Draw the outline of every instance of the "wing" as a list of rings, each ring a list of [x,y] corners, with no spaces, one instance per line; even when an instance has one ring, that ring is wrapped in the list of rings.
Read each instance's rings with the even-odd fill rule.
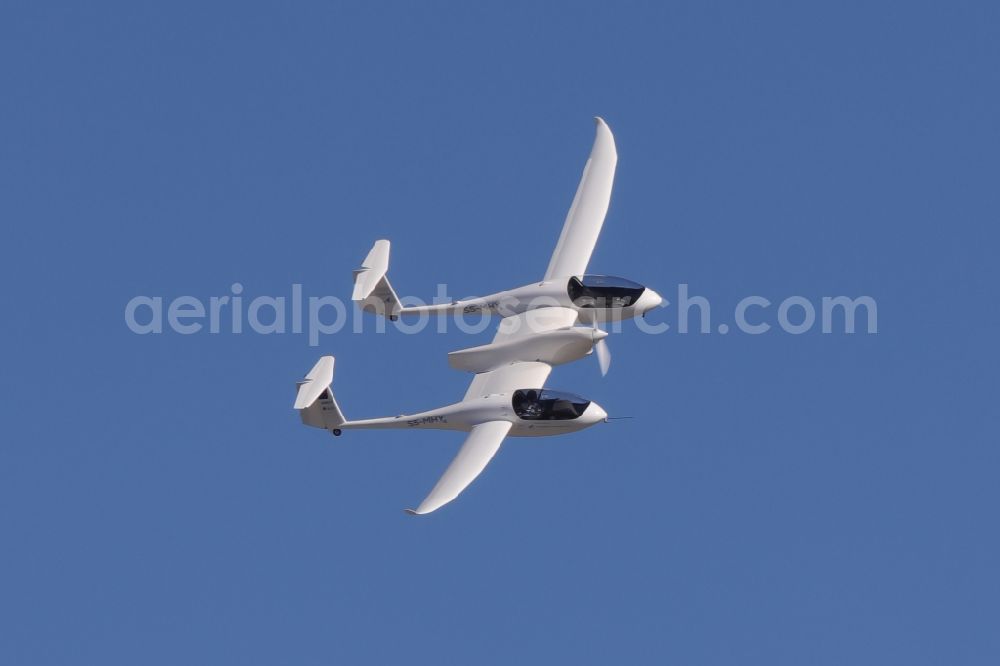
[[[457,497],[480,474],[496,453],[511,427],[508,421],[488,421],[473,427],[457,455],[429,495],[416,509],[406,509],[409,514],[425,514],[440,508]],[[552,369],[551,364],[534,361],[521,361],[490,371],[476,374],[465,395],[465,399],[482,398],[494,393],[504,393],[521,388],[542,388]],[[576,309],[552,307],[528,311],[519,315],[502,319],[492,342],[511,342],[534,334],[571,326],[577,321]]]
[[[465,396],[464,400],[507,392],[521,388],[542,388],[551,370],[551,366],[542,362],[517,362],[489,372],[476,374]],[[576,324],[578,314],[574,309],[559,307],[548,307],[528,311],[522,314],[502,319],[493,342],[498,343],[512,342],[516,340],[536,333],[568,327]]]
[[[482,471],[499,449],[503,440],[512,426],[508,421],[491,421],[474,426],[454,459],[430,493],[416,509],[406,511],[415,515],[426,514],[432,512],[456,498]]]
[[[613,136],[607,124],[600,118],[596,118],[597,129],[595,141],[589,158],[585,166],[581,180],[544,279],[581,275],[585,272],[599,235],[609,206],[617,160],[617,154]]]
[[[462,447],[432,491],[416,510],[406,510],[412,514],[425,514],[434,511],[457,497],[482,471],[496,453],[512,425],[506,421],[490,421],[474,426]],[[521,388],[542,388],[552,368],[546,362],[515,362],[498,369],[475,375],[464,399],[468,400],[511,391]],[[577,311],[567,308],[549,306],[502,319],[493,342],[508,342],[540,332],[572,326],[577,320]]]

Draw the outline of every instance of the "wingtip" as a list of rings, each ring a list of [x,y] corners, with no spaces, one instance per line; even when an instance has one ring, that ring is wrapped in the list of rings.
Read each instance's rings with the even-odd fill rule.
[[[408,508],[404,509],[404,512],[409,515],[414,516],[422,515],[415,510],[413,509]]]
[[[595,116],[595,123],[597,130],[598,137],[603,135],[609,138],[613,141],[613,134],[608,124],[603,118],[599,116]]]

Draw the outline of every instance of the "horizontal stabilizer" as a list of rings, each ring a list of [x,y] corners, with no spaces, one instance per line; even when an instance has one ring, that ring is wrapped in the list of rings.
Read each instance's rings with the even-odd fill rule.
[[[371,296],[373,292],[387,272],[389,263],[390,241],[382,239],[376,242],[359,269],[354,271],[355,282],[352,300],[361,301]]]
[[[347,421],[333,395],[331,389],[335,361],[333,356],[323,356],[315,365],[302,381],[298,382],[298,391],[294,406],[299,411],[302,422],[310,426],[334,431],[334,435],[338,433],[337,429]]]
[[[305,409],[311,406],[332,383],[334,368],[334,356],[323,356],[299,384],[296,400],[294,405],[295,409]]]
[[[352,299],[362,311],[395,319],[403,309],[400,300],[389,282],[387,275],[390,249],[390,242],[384,239],[376,241],[360,268],[354,271],[354,287]]]

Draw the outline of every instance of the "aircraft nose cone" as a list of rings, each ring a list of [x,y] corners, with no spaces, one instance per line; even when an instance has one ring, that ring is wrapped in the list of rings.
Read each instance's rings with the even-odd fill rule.
[[[655,307],[659,307],[663,302],[663,298],[658,293],[651,289],[647,288],[641,298],[646,299],[648,304],[646,307],[647,310]]]
[[[608,416],[607,412],[596,403],[591,403],[587,411],[591,422],[595,424],[606,420]]]

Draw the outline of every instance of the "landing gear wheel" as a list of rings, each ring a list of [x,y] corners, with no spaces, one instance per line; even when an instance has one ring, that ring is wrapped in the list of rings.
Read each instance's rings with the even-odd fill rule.
[[[333,429],[332,432],[333,435],[339,437],[342,433],[343,432],[339,429]]]

